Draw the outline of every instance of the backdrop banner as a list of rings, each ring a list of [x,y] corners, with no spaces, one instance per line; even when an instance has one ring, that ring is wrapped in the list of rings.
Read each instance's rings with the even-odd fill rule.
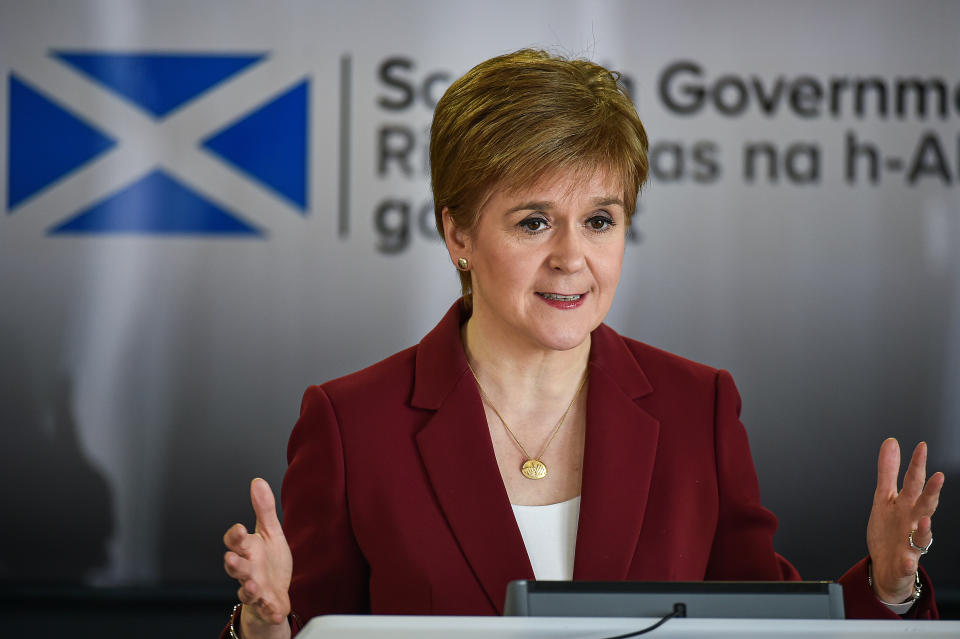
[[[253,525],[247,482],[262,475],[279,491],[288,437],[305,387],[361,368],[419,341],[458,296],[458,279],[434,227],[427,152],[432,108],[453,79],[488,57],[528,46],[595,60],[620,71],[651,137],[651,174],[631,230],[618,296],[606,321],[621,333],[728,371],[737,379],[765,503],[781,518],[775,546],[809,579],[834,578],[866,553],[865,526],[875,485],[877,452],[884,437],[898,436],[907,455],[919,440],[930,442],[930,471],[960,472],[960,3],[945,1],[750,2],[424,0],[404,3],[364,1],[134,0],[0,1],[0,461],[0,579],[118,584],[228,581],[222,570],[222,533],[237,520]],[[939,587],[960,587],[960,544],[938,543],[925,562]],[[938,539],[960,539],[960,501],[949,480],[934,525]]]

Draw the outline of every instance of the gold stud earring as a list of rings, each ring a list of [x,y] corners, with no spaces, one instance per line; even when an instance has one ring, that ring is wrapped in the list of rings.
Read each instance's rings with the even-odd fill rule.
[[[469,267],[469,263],[466,257],[460,257],[457,261],[457,266],[460,271],[467,271]]]

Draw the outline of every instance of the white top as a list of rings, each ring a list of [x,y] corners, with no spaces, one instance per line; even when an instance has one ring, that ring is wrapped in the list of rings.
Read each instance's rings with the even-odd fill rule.
[[[511,505],[536,579],[541,580],[571,580],[573,575],[574,557],[581,498],[578,496],[569,500],[554,504],[539,506]]]

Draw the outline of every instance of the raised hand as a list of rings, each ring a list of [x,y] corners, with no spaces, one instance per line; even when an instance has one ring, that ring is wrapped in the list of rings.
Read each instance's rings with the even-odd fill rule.
[[[910,547],[909,536],[913,530],[913,544],[924,548],[932,539],[931,518],[938,505],[940,491],[944,482],[944,474],[939,472],[926,479],[927,444],[922,442],[916,447],[904,477],[902,490],[898,491],[897,482],[900,466],[900,448],[896,439],[890,438],[884,441],[879,452],[877,486],[867,529],[867,542],[872,564],[874,593],[885,603],[899,603],[910,599],[913,594],[914,578],[921,552]]]
[[[224,567],[228,575],[239,581],[238,597],[243,604],[241,616],[241,633],[245,638],[264,637],[290,637],[290,627],[286,620],[291,611],[288,592],[292,571],[292,556],[277,515],[274,496],[267,482],[258,478],[251,481],[250,496],[256,518],[255,532],[250,534],[242,524],[235,524],[223,535],[224,543],[228,549],[224,557]]]

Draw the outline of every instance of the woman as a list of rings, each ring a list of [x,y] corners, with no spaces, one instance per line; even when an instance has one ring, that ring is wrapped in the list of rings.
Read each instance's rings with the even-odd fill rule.
[[[514,579],[655,580],[799,579],[795,569],[772,550],[776,519],[762,507],[745,432],[739,421],[739,398],[730,375],[620,336],[603,324],[619,278],[628,227],[639,189],[647,177],[647,137],[635,111],[610,72],[594,64],[526,50],[485,61],[453,84],[436,107],[431,140],[432,177],[437,223],[462,282],[463,296],[421,343],[360,372],[307,390],[290,442],[283,494],[285,522],[281,530],[270,489],[261,479],[250,486],[258,524],[253,535],[237,524],[226,533],[225,570],[241,583],[234,625],[244,637],[288,637],[291,609],[303,619],[322,613],[492,614],[501,612],[507,582]],[[898,494],[899,448],[892,439],[881,447],[877,491],[868,527],[869,556],[842,577],[848,616],[936,615],[928,583],[915,593],[919,555],[932,538],[930,522],[944,477],[938,472],[924,484],[926,445],[918,446]]]

